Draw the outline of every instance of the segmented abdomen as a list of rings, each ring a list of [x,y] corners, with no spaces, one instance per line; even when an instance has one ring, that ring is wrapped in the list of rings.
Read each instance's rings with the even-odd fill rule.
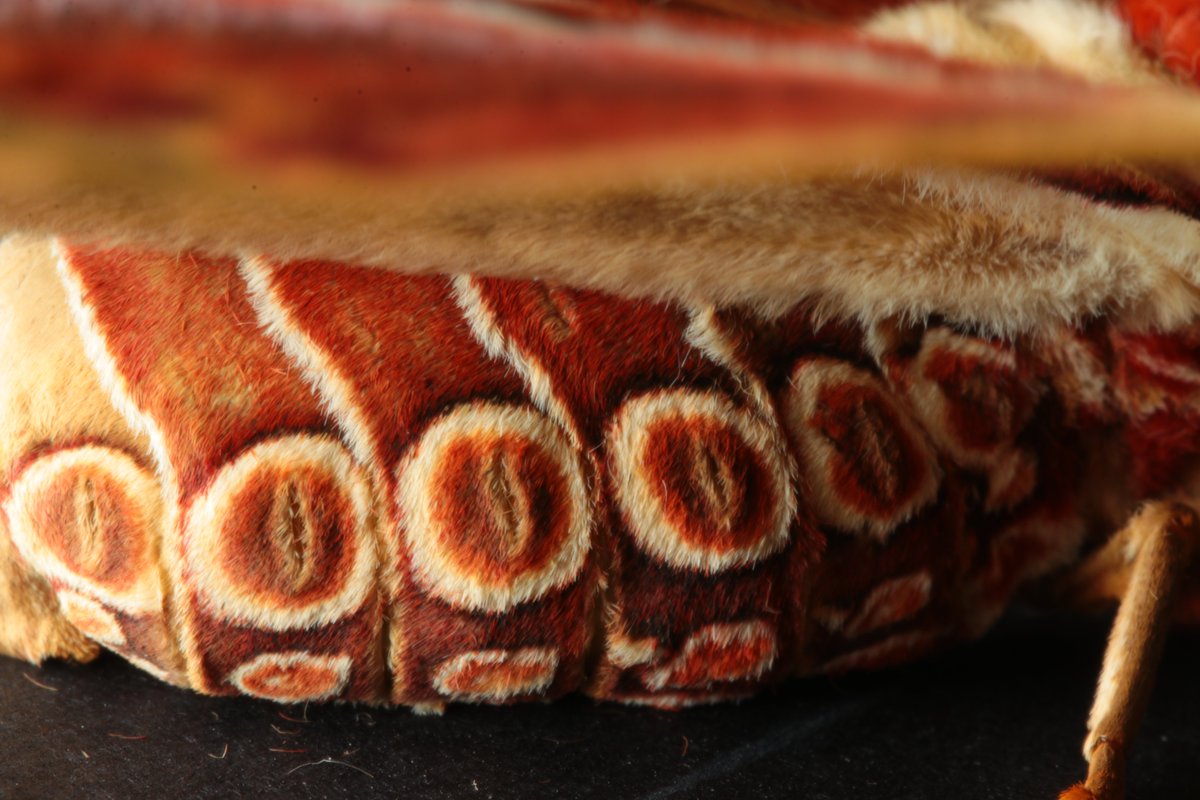
[[[738,695],[785,675],[887,664],[983,629],[1022,581],[1070,560],[1084,536],[1078,501],[1080,442],[1111,421],[1107,355],[1089,334],[1066,330],[1049,346],[1021,348],[936,327],[820,325],[806,307],[767,321],[739,309],[690,308],[521,281],[414,275],[325,263],[290,263],[67,247],[60,251],[59,272],[87,358],[144,448],[106,440],[50,441],[13,465],[4,507],[12,541],[31,570],[52,584],[64,615],[95,640],[174,681],[211,693],[239,692],[284,701],[338,698],[436,706],[447,700],[506,701],[586,689],[597,696],[671,706]]]

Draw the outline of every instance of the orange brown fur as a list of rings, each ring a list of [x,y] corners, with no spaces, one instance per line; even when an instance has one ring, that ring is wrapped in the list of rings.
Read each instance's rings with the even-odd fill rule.
[[[167,640],[133,655],[150,664],[179,644],[189,685],[206,692],[394,701],[434,708],[451,699],[505,701],[585,689],[601,697],[673,706],[743,695],[755,686],[793,674],[883,666],[981,632],[1025,583],[1069,562],[1087,531],[1075,443],[1110,434],[1116,398],[1096,400],[1085,383],[1055,377],[1092,351],[979,338],[949,327],[822,325],[804,305],[770,322],[748,312],[644,302],[535,282],[417,277],[329,263],[236,262],[197,256],[63,246],[61,273],[94,369],[131,426],[147,435],[165,512],[153,531],[170,595],[153,607],[168,624]],[[67,511],[20,523],[73,552],[95,547],[101,564],[118,556],[102,541],[78,543],[79,532],[120,523],[118,485],[71,478]],[[113,607],[69,609],[95,631]],[[827,418],[842,396],[854,398],[859,416]],[[18,475],[16,497],[32,496],[18,477],[51,462],[44,452]],[[89,568],[68,560],[64,581]],[[801,446],[815,435],[828,447]]]

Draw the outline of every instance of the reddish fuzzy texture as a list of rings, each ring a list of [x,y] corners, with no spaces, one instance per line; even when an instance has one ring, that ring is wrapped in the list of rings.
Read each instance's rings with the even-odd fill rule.
[[[137,405],[159,422],[184,497],[203,489],[214,472],[243,446],[279,430],[321,430],[323,420],[314,395],[299,379],[284,379],[288,364],[269,339],[254,328],[254,312],[242,289],[235,260],[210,258],[196,254],[174,255],[113,250],[74,249],[67,257],[84,284],[85,300],[97,310],[97,323]],[[222,403],[220,393],[236,399]]]
[[[688,342],[683,310],[668,305],[629,301],[596,293],[550,288],[534,283],[475,280],[484,302],[501,332],[525,358],[544,368],[586,451],[595,452],[605,444],[603,426],[626,400],[665,387],[713,388],[744,399],[736,375]],[[712,575],[661,564],[630,543],[627,519],[608,501],[602,511],[612,530],[612,558],[609,589],[615,617],[609,624],[631,640],[650,640],[659,653],[650,666],[670,660],[691,634],[706,625],[763,618],[775,625],[784,599],[779,589],[789,559],[785,553],[744,569]],[[726,508],[740,508],[734,529],[752,537],[760,531],[752,522],[769,500],[755,474],[761,467],[725,432],[679,428],[688,424],[666,418],[650,433],[652,443],[644,467],[673,507],[681,537],[707,537],[722,509],[700,498],[686,499],[689,484],[688,441],[703,441],[710,458],[735,471],[745,495],[717,501]],[[633,697],[644,692],[645,666],[626,670],[602,668],[601,695]],[[714,675],[698,672],[680,689],[703,696],[713,691]],[[612,465],[600,454],[594,465],[607,483],[606,498],[613,497]],[[812,553],[812,539],[797,525],[794,549],[799,553]],[[702,543],[718,550],[729,545],[713,540]]]
[[[1194,81],[1200,80],[1200,9],[1193,0],[1121,0],[1120,7],[1136,39],[1141,46],[1179,76]]]
[[[582,47],[549,41],[520,42],[498,25],[477,21],[465,23],[432,10],[379,21],[391,37],[336,30],[323,35],[318,48],[305,37],[233,29],[218,37],[198,35],[188,29],[148,28],[119,19],[98,23],[85,15],[48,33],[36,23],[0,26],[0,102],[12,107],[78,121],[221,122],[226,145],[245,158],[266,162],[306,156],[407,170],[502,154],[545,153],[548,149],[662,137],[684,125],[699,134],[750,126],[800,125],[810,119],[818,103],[829,121],[887,108],[910,112],[939,103],[845,82],[835,87],[779,75],[759,75],[748,82],[745,70],[717,64],[706,65],[660,55],[636,55],[614,42]],[[479,69],[478,56],[455,40],[473,35],[484,38],[489,55],[487,69]],[[811,32],[810,42],[846,44],[848,33]],[[863,93],[861,103],[846,103],[847,92]],[[627,62],[619,73],[608,67],[618,57]],[[595,102],[579,101],[584,90]]]
[[[1057,187],[1082,194],[1090,199],[1117,207],[1154,208],[1168,208],[1193,217],[1200,217],[1200,185],[1185,172],[1162,166],[1145,166],[1116,165],[1103,168],[1095,167],[1037,173],[1030,177]]]
[[[127,383],[130,399],[160,430],[171,472],[175,475],[180,507],[186,510],[223,467],[251,445],[281,433],[326,430],[326,424],[315,397],[274,344],[254,323],[255,317],[234,261],[188,254],[178,257],[152,252],[74,249],[66,256],[118,372]],[[198,595],[192,576],[182,591],[178,614],[185,619],[184,656],[199,688],[212,693],[233,693],[229,673],[260,653],[303,648],[318,652],[352,652],[356,665],[343,696],[348,699],[377,698],[383,669],[377,658],[382,609],[376,597],[338,623],[278,634],[224,621]],[[242,508],[248,528],[230,526],[229,532],[241,538],[254,530],[269,536],[267,511],[285,476],[259,473],[246,485]],[[248,563],[263,556],[250,538],[244,550],[231,546],[223,556],[233,572],[249,579],[238,591],[284,591],[285,577],[262,573],[260,564]],[[318,526],[316,552],[337,557],[343,529],[337,523]],[[309,502],[327,504],[337,497],[312,485]],[[166,539],[182,538],[188,547],[183,527],[177,527]],[[321,592],[329,587],[309,583],[309,591]],[[185,527],[189,518],[185,512],[175,524]],[[295,602],[295,595],[283,595],[285,603]],[[180,558],[176,552],[167,552],[167,560]],[[330,522],[342,516],[333,510]]]
[[[922,475],[929,467],[920,463],[916,445],[906,435],[892,408],[879,401],[874,392],[857,386],[826,388],[819,399],[820,410],[813,423],[826,438],[837,443],[838,458],[829,465],[834,474],[833,482],[841,491],[841,497],[849,505],[880,513],[906,501],[916,492]]]
[[[389,499],[395,496],[397,464],[431,421],[450,409],[481,400],[529,407],[527,391],[508,365],[488,355],[472,334],[454,300],[450,281],[444,277],[415,278],[331,264],[305,263],[273,266],[271,282],[285,312],[325,356],[350,389],[349,400],[363,415],[371,448]],[[435,702],[441,698],[431,684],[434,669],[465,650],[547,646],[560,650],[560,673],[549,694],[578,689],[582,681],[582,662],[591,639],[594,568],[590,564],[572,585],[504,615],[487,615],[453,607],[423,591],[411,576],[409,559],[396,518],[391,516],[386,536],[401,554],[399,563],[386,565],[399,574],[399,589],[393,598],[392,667],[396,679],[392,697],[397,702]],[[442,542],[467,571],[518,573],[551,559],[562,532],[554,533],[563,487],[537,451],[523,451],[520,442],[460,440],[445,457],[447,465],[435,477],[444,528],[458,539]],[[498,451],[509,450],[519,463],[513,481],[536,492],[528,508],[512,510],[545,535],[537,538],[512,561],[485,538],[497,535],[493,496],[475,481]]]
[[[1139,493],[1149,496],[1159,495],[1168,490],[1195,461],[1195,457],[1200,451],[1200,418],[1194,415],[1182,416],[1168,413],[1154,415],[1130,425],[1126,434],[1133,459],[1133,469]]]
[[[1200,369],[1200,327],[1192,326],[1170,334],[1135,334],[1114,332],[1112,336],[1116,359],[1113,384],[1117,400],[1128,419],[1125,434],[1133,461],[1138,492],[1152,497],[1170,490],[1200,453]]]
[[[685,541],[723,553],[751,545],[770,522],[770,496],[758,488],[767,481],[769,467],[740,445],[732,431],[709,420],[661,420],[650,425],[646,433],[651,442],[644,453],[643,465],[647,471],[661,479],[651,487],[664,510],[667,520]],[[686,458],[694,442],[702,442],[713,451],[726,454],[726,460],[715,469],[728,469],[730,480],[718,487],[710,486],[721,479],[701,472],[704,468],[694,459]]]
[[[736,309],[693,310],[527,281],[411,276],[329,263],[235,263],[220,259],[76,248],[66,252],[67,272],[131,404],[161,445],[171,524],[161,556],[175,585],[179,641],[193,686],[207,692],[247,691],[281,699],[339,697],[437,705],[449,699],[508,701],[585,689],[600,697],[670,706],[742,695],[758,684],[794,674],[885,666],[983,630],[1024,584],[1070,562],[1084,541],[1083,468],[1087,444],[1124,432],[1145,491],[1165,491],[1200,455],[1194,446],[1196,332],[1136,335],[1095,325],[1059,333],[1046,342],[984,340],[944,326],[818,324],[803,306],[768,324]],[[72,572],[115,582],[135,540],[106,535],[95,554],[73,533],[96,507],[107,531],[122,518],[120,489],[101,475],[89,483],[60,475],[38,524]],[[281,616],[340,598],[362,545],[382,554],[361,604],[301,625]],[[173,645],[150,621],[118,618],[134,655],[155,663]],[[214,581],[236,587],[263,619],[232,623],[210,591]],[[374,522],[363,545],[349,472],[368,474]],[[301,443],[279,463],[260,464],[238,482],[230,464],[289,440]],[[345,452],[342,467],[303,462],[306,451]],[[209,536],[211,559],[195,561],[193,536]],[[81,625],[100,632],[108,622],[80,609]],[[523,595],[494,594],[532,575]],[[797,494],[793,517],[780,513],[789,492]],[[54,454],[38,451],[14,476]],[[512,419],[552,433],[540,440]]]
[[[781,28],[667,12],[598,12],[599,18],[655,23],[682,35],[713,36],[740,50],[765,43],[800,48],[886,76],[861,80],[821,69],[750,68],[734,59],[715,58],[694,42],[674,50],[637,46],[619,36],[586,35],[557,19],[533,14],[512,24],[467,10],[417,4],[396,9],[371,4],[348,14],[321,2],[181,4],[166,16],[151,3],[76,2],[67,11],[49,12],[26,0],[12,4],[0,26],[0,106],[8,112],[111,129],[115,125],[189,127],[204,132],[217,152],[264,165],[301,159],[380,168],[402,173],[491,159],[622,144],[724,135],[740,131],[819,130],[841,125],[953,118],[964,121],[1011,113],[1069,118],[1073,110],[1114,94],[1068,78],[1000,71],[962,61],[940,61],[915,48],[868,40],[849,25]],[[842,3],[821,0],[793,5],[820,18]],[[856,3],[836,13],[852,19],[874,3]],[[307,34],[314,21],[322,27],[319,39]],[[911,72],[911,84],[893,77]]]
[[[584,441],[599,442],[605,422],[630,391],[669,384],[674,380],[733,391],[734,377],[687,342],[684,333],[688,321],[686,312],[677,306],[623,299],[596,292],[576,290],[534,282],[474,279],[488,309],[494,314],[503,333],[520,351],[537,360],[548,375],[557,393],[571,412],[570,422]]]
[[[883,9],[902,5],[906,0],[673,0],[665,3],[660,0],[515,0],[519,4],[575,19],[628,21],[668,19],[698,27],[705,26],[731,28],[738,21],[757,23],[768,22],[780,27],[799,21],[848,22],[859,20]]]

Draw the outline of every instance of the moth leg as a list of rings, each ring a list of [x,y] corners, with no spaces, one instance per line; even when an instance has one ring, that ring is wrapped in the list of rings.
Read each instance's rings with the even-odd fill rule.
[[[1200,518],[1191,506],[1176,502],[1154,502],[1141,509],[1112,541],[1081,568],[1081,575],[1106,573],[1111,577],[1097,584],[1097,593],[1104,593],[1124,583],[1120,604],[1107,647],[1084,746],[1084,756],[1089,765],[1087,780],[1061,793],[1060,800],[1121,800],[1124,796],[1126,754],[1146,707],[1171,620],[1178,590],[1195,555],[1200,534]]]

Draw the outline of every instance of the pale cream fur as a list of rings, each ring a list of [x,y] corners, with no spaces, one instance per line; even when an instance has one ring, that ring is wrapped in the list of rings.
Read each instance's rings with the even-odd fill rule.
[[[15,463],[35,446],[75,442],[84,437],[94,437],[136,453],[145,453],[145,445],[132,432],[112,406],[95,377],[71,318],[49,242],[43,239],[13,235],[0,245],[0,475],[3,486],[11,484]],[[0,530],[0,652],[38,661],[52,657],[92,658],[98,649],[64,619],[46,583],[17,562],[7,530]],[[0,516],[0,529],[7,525]]]
[[[410,272],[472,272],[497,276],[542,278],[634,296],[679,298],[697,304],[745,303],[771,315],[805,298],[817,301],[828,314],[873,321],[885,316],[940,316],[1002,334],[1045,327],[1095,313],[1113,313],[1134,324],[1168,327],[1191,321],[1199,309],[1200,222],[1168,211],[1109,209],[997,169],[963,168],[962,160],[1011,165],[1080,164],[1097,157],[1168,159],[1191,181],[1200,181],[1200,169],[1186,165],[1200,156],[1199,106],[1140,56],[1113,11],[1081,0],[1005,0],[961,4],[927,3],[880,15],[866,26],[876,36],[919,43],[940,54],[1022,67],[1051,67],[1106,84],[1139,89],[1081,109],[1073,119],[994,119],[979,129],[930,127],[843,131],[821,140],[811,131],[763,132],[734,140],[672,142],[634,153],[611,149],[530,163],[465,167],[457,173],[395,180],[351,172],[224,170],[199,148],[182,157],[169,138],[139,142],[10,119],[0,166],[9,178],[0,189],[0,226],[58,232],[72,237],[274,258],[330,258]],[[913,162],[959,163],[936,171],[914,171]],[[146,158],[171,167],[146,171]]]
[[[877,37],[921,46],[937,55],[1000,65],[1023,66],[1047,66],[1097,82],[1128,86],[1150,86],[1171,83],[1166,73],[1140,54],[1133,44],[1128,30],[1113,8],[1084,0],[1002,0],[998,2],[976,2],[965,3],[943,2],[919,3],[880,13],[864,25],[864,30]]]
[[[499,275],[533,275],[626,294],[674,297],[693,303],[745,303],[770,316],[809,298],[830,314],[872,321],[891,316],[922,318],[932,313],[992,331],[1015,332],[1104,312],[1149,325],[1170,326],[1188,322],[1200,307],[1200,223],[1167,210],[1117,210],[1007,176],[955,172],[911,174],[724,187],[681,186],[619,192],[548,204],[482,206],[441,215],[433,211],[380,263],[398,269],[467,269]]]
[[[747,304],[770,316],[804,299],[815,301],[827,314],[872,321],[897,315],[917,319],[934,314],[991,332],[1010,333],[1044,328],[1091,314],[1111,314],[1131,324],[1170,327],[1188,323],[1200,309],[1200,222],[1164,209],[1116,209],[1006,174],[957,170],[876,174],[795,182],[784,180],[746,184],[674,184],[591,193],[574,199],[523,202],[481,201],[462,206],[429,205],[397,217],[338,215],[310,236],[289,235],[285,227],[245,235],[276,256],[341,258],[408,272],[468,271],[506,277],[536,277],[633,296],[670,297],[694,304]],[[187,235],[167,230],[167,238]]]
[[[743,184],[682,184],[635,187],[548,200],[478,200],[462,205],[432,203],[394,215],[353,216],[352,209],[330,210],[330,218],[308,218],[294,229],[268,221],[251,231],[245,219],[211,227],[215,237],[166,228],[149,239],[164,246],[211,245],[218,250],[251,245],[279,258],[302,257],[337,258],[408,272],[469,271],[507,277],[535,277],[633,296],[671,297],[693,303],[744,303],[773,315],[801,300],[817,301],[828,314],[871,321],[895,315],[920,319],[932,313],[995,332],[1028,331],[1099,313],[1113,314],[1132,324],[1170,327],[1188,323],[1200,309],[1200,222],[1167,210],[1118,209],[1005,174],[943,169],[939,172],[870,174],[796,182],[784,180]],[[114,217],[112,241],[125,226]]]

